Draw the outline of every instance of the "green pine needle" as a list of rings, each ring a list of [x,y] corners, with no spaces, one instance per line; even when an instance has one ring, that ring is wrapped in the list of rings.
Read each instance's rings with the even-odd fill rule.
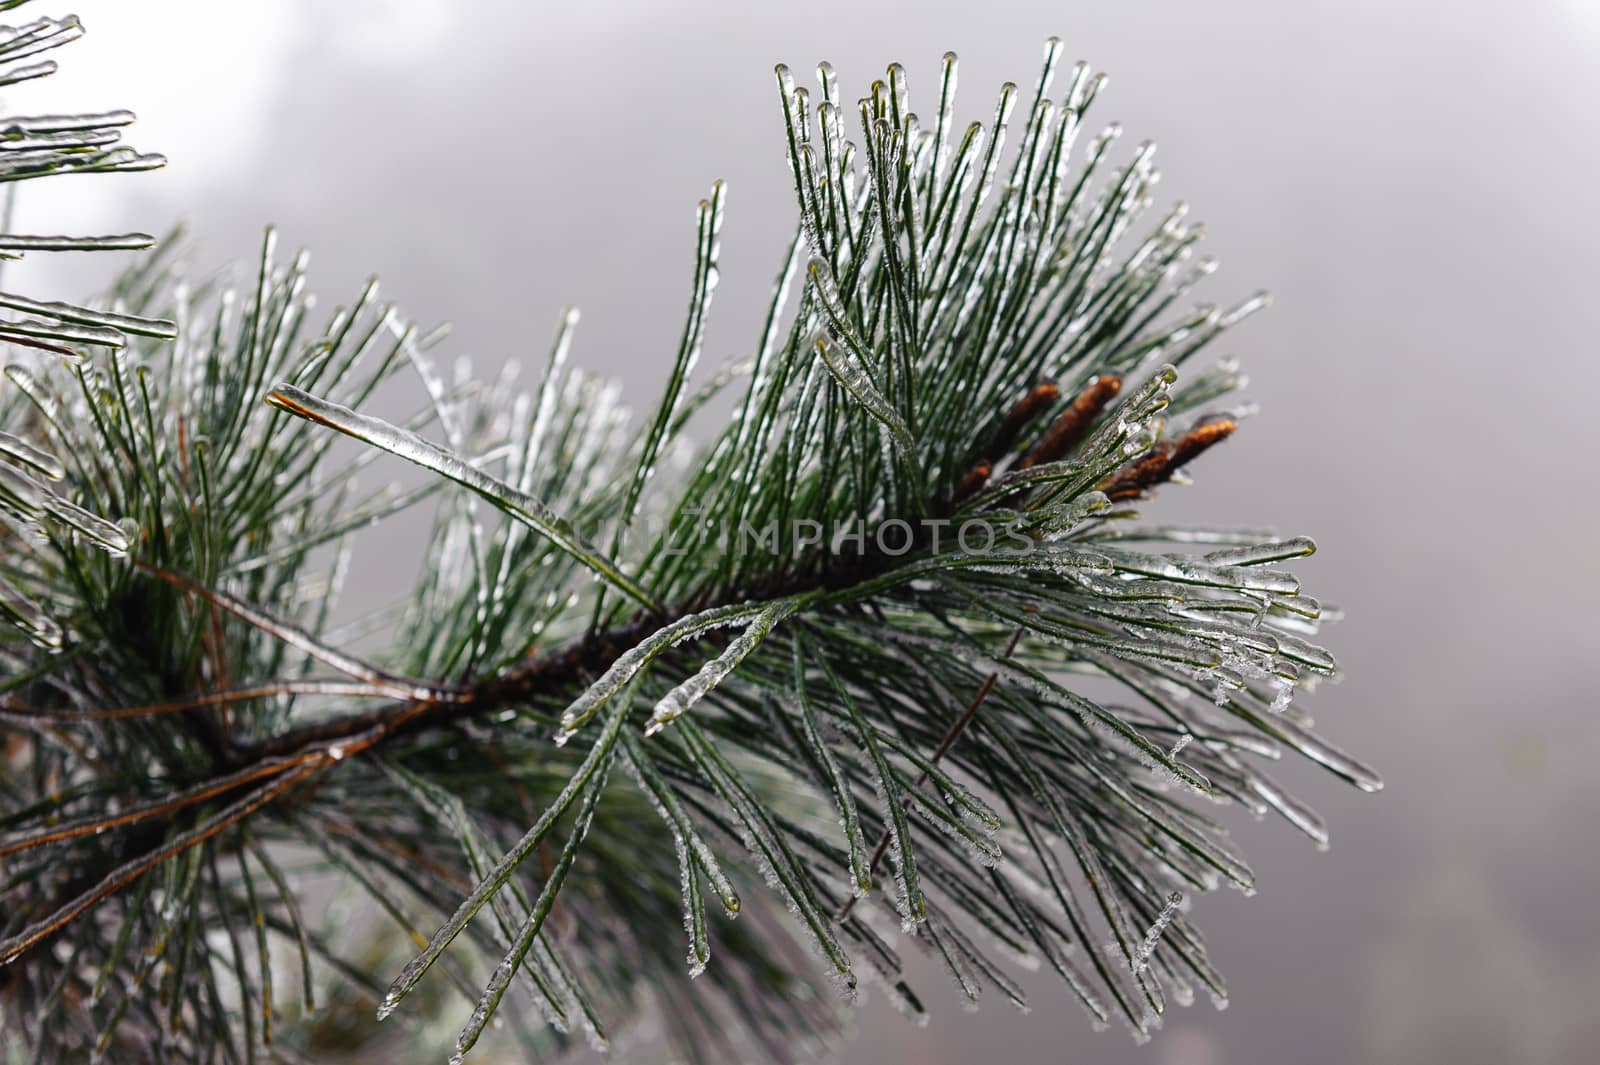
[[[1007,84],[988,126],[955,124],[956,57],[946,55],[934,123],[921,125],[898,64],[850,106],[826,63],[815,95],[776,72],[798,220],[753,357],[698,379],[725,198],[720,182],[700,208],[689,311],[658,407],[636,424],[607,385],[567,366],[576,313],[563,315],[545,372],[528,390],[436,371],[432,345],[369,288],[324,320],[313,317],[302,255],[282,262],[270,233],[250,286],[189,285],[167,243],[88,309],[0,294],[0,340],[14,345],[0,402],[0,740],[0,985],[6,1050],[45,1060],[252,1060],[263,1043],[312,1060],[439,1016],[465,1028],[439,1050],[464,1055],[499,1020],[531,1055],[584,1034],[597,1045],[651,1011],[690,1060],[793,1056],[798,1040],[828,1040],[860,980],[921,1013],[896,948],[920,945],[949,970],[963,999],[1025,1001],[1015,964],[1045,964],[1099,1023],[1118,1015],[1142,1038],[1171,1001],[1225,995],[1185,901],[1224,882],[1249,891],[1254,879],[1206,805],[1276,813],[1323,846],[1326,827],[1259,767],[1294,751],[1369,791],[1378,776],[1313,732],[1297,695],[1338,670],[1313,636],[1331,614],[1280,565],[1314,550],[1309,539],[1147,524],[1137,512],[1236,429],[1245,411],[1216,405],[1243,382],[1232,362],[1193,366],[1202,348],[1265,301],[1185,309],[1209,267],[1181,207],[1147,223],[1156,176],[1149,145],[1117,164],[1114,131],[1078,136],[1102,81],[1081,64],[1063,75],[1053,40],[1031,99]],[[145,168],[160,161],[113,145],[130,115],[12,120],[2,177]],[[331,623],[349,557],[381,522],[433,521],[429,558],[414,588],[352,629]],[[44,20],[0,34],[0,84],[47,74],[30,57],[81,32],[76,20]],[[145,247],[149,239],[5,237],[0,251]],[[374,413],[381,387],[411,368],[414,413]],[[358,487],[398,472],[397,455],[432,475],[419,487]],[[719,395],[735,415],[708,444],[693,439]],[[318,919],[331,894],[360,906],[360,921]]]

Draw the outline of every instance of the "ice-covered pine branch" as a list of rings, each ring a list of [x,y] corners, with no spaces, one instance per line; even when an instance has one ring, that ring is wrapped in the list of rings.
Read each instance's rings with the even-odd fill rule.
[[[1226,994],[1181,899],[1255,881],[1207,806],[1234,803],[1326,840],[1323,824],[1261,768],[1294,752],[1371,791],[1378,777],[1314,733],[1296,695],[1337,670],[1314,636],[1331,614],[1281,565],[1313,551],[1307,538],[1175,527],[1140,516],[1240,425],[1237,367],[1201,358],[1217,335],[1263,303],[1191,307],[1192,290],[1211,270],[1182,207],[1146,222],[1157,177],[1150,145],[1120,157],[1116,129],[1079,137],[1104,79],[1080,65],[1061,74],[1054,40],[1031,96],[1005,85],[989,123],[957,124],[955,56],[945,56],[930,122],[917,118],[899,65],[848,105],[826,63],[813,94],[778,68],[779,104],[799,218],[752,354],[706,376],[697,372],[719,265],[720,182],[698,212],[686,326],[662,351],[668,384],[657,408],[635,423],[612,387],[568,365],[577,314],[566,314],[528,389],[453,367],[370,286],[349,306],[314,319],[303,255],[281,261],[270,236],[251,284],[235,291],[185,284],[176,265],[154,259],[120,281],[106,314],[176,323],[170,344],[134,333],[109,352],[10,374],[3,467],[56,485],[5,538],[4,575],[31,603],[50,603],[53,628],[25,622],[0,644],[5,751],[0,936],[9,1037],[58,1060],[99,1046],[118,1060],[244,1058],[263,1040],[317,1057],[333,1010],[349,1041],[446,1014],[466,1026],[444,1051],[465,1056],[495,1021],[533,1050],[583,1034],[598,1044],[650,1013],[690,1059],[730,1061],[752,1040],[775,1060],[834,1030],[840,1003],[864,980],[920,1015],[900,952],[920,948],[950,971],[960,998],[1024,1001],[1014,969],[1047,966],[1099,1024],[1118,1018],[1144,1037],[1172,1001]],[[378,524],[432,514],[433,541],[416,587],[354,627],[330,621],[350,556]],[[331,872],[372,918],[356,925],[312,911]],[[411,411],[379,411],[379,387],[413,376]],[[399,471],[398,457],[425,472],[411,487],[365,485]],[[704,447],[692,439],[719,406],[733,417]]]
[[[12,205],[21,182],[60,175],[148,170],[164,165],[162,156],[142,154],[119,143],[124,129],[135,118],[129,111],[117,110],[102,113],[17,115],[0,116],[0,183],[4,183],[0,239],[0,268],[33,252],[141,250],[153,246],[155,239],[143,233],[81,237],[32,235],[11,232]],[[127,553],[127,531],[68,499],[56,486],[67,474],[60,460],[26,440],[26,426],[8,421],[0,431],[0,517],[16,536],[39,538],[46,523],[69,531],[115,555]],[[131,335],[170,339],[174,328],[171,322],[0,291],[0,343],[79,362],[85,349],[118,350]],[[83,36],[83,27],[77,16],[45,16],[20,26],[0,26],[0,89],[30,82],[56,72],[58,64],[46,54]],[[0,621],[11,624],[46,646],[60,646],[66,638],[46,599],[38,598],[26,579],[12,579],[9,552],[0,574]],[[25,366],[10,372],[18,387],[24,387]],[[0,4],[0,11],[20,7],[25,0]]]

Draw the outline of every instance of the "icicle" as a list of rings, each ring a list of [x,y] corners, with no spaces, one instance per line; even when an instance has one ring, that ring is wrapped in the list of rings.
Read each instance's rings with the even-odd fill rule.
[[[1209,564],[1225,567],[1235,567],[1261,565],[1311,555],[1316,551],[1316,544],[1308,537],[1295,537],[1290,539],[1224,549],[1208,553],[1204,558]]]
[[[112,332],[129,333],[171,340],[177,335],[177,327],[172,321],[84,308],[65,303],[40,301],[8,293],[0,293],[0,306],[28,313],[37,314],[60,321]],[[7,143],[8,150],[17,150],[18,146],[15,140]]]
[[[287,384],[281,384],[266,396],[268,404],[371,444],[469,488],[511,516],[525,523],[611,584],[655,612],[660,609],[653,599],[606,557],[580,537],[569,521],[554,512],[542,501],[485,474],[460,456],[435,446],[414,433],[315,396]]]
[[[958,57],[953,51],[945,53],[942,59],[942,71],[941,88],[937,122],[935,130],[934,155],[932,167],[933,183],[930,190],[929,206],[939,191],[938,183],[944,179],[949,156],[949,141],[953,126],[953,109],[958,79]]]
[[[881,424],[901,461],[913,469],[919,466],[917,445],[901,415],[884,396],[873,379],[870,371],[857,354],[831,342],[827,336],[818,334],[813,344],[814,349],[839,383],[859,404]],[[842,308],[837,303],[837,292],[831,288],[831,276],[822,260],[813,259],[810,265],[811,275],[826,292],[835,293],[832,302],[824,295],[824,301],[836,322],[843,322]]]
[[[718,627],[737,623],[760,610],[760,605],[740,604],[730,607],[721,607],[686,616],[660,629],[615,659],[610,667],[563,712],[556,742],[563,745],[601,707],[654,658],[669,647]]]
[[[1248,782],[1253,791],[1291,824],[1312,840],[1318,850],[1325,851],[1329,848],[1330,840],[1328,829],[1322,818],[1302,802],[1285,792],[1272,780],[1252,770],[1248,775]]]
[[[754,650],[779,622],[794,612],[803,603],[803,597],[789,597],[772,604],[754,617],[739,636],[735,638],[725,651],[700,669],[695,675],[671,690],[657,703],[645,729],[647,736],[654,735],[706,696],[731,673]]]
[[[133,541],[127,530],[90,512],[58,495],[52,490],[21,471],[5,465],[0,465],[0,510],[11,514],[25,523],[37,525],[48,516],[86,539],[113,557],[125,557]]]
[[[61,652],[65,644],[65,635],[59,624],[40,607],[29,599],[2,577],[0,577],[0,615],[4,615],[39,647],[51,653]]]
[[[0,456],[7,457],[15,464],[28,467],[38,474],[51,481],[61,481],[65,476],[65,470],[59,461],[54,456],[40,450],[28,442],[9,433],[0,431]]]
[[[1146,554],[1115,548],[1103,547],[1110,553],[1117,568],[1129,573],[1179,582],[1286,595],[1298,594],[1299,582],[1294,576],[1277,570],[1246,567],[1214,565],[1202,559]]]

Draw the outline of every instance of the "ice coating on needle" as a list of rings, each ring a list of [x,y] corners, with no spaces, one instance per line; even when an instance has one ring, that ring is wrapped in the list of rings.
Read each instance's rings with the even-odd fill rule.
[[[764,608],[751,619],[744,629],[723,652],[702,667],[697,673],[670,691],[658,701],[646,726],[646,735],[654,735],[706,696],[734,671],[743,660],[761,643],[777,624],[794,612],[804,602],[803,597],[789,597]]]

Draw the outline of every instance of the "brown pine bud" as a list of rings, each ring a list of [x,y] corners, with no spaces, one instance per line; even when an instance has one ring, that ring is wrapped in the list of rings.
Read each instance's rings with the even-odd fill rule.
[[[964,501],[982,489],[987,483],[993,468],[991,462],[983,461],[974,465],[964,477],[957,489],[954,502],[959,503]]]
[[[1044,412],[1059,398],[1059,389],[1053,382],[1041,382],[1013,406],[1004,418],[986,452],[986,457],[991,464],[998,461],[1006,454],[1026,426]]]
[[[1157,444],[1152,450],[1102,482],[1099,487],[1112,502],[1120,502],[1140,498],[1150,489],[1169,481],[1173,474],[1209,448],[1230,436],[1238,425],[1230,416],[1216,415],[1202,420],[1175,441]]]
[[[1058,460],[1066,455],[1083,440],[1092,424],[1104,408],[1120,391],[1121,379],[1118,375],[1107,375],[1097,378],[1084,388],[1020,462],[1017,468],[1024,469]]]

